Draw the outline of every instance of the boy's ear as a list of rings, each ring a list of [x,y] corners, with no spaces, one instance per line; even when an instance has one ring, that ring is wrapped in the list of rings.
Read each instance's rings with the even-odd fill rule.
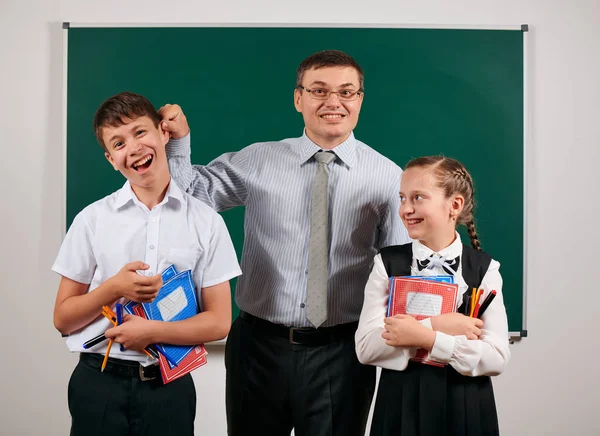
[[[113,167],[115,171],[118,171],[118,169],[114,161],[114,160],[111,155],[107,152],[105,152],[105,156],[106,158]]]
[[[167,130],[163,129],[163,125],[162,120],[160,123],[159,121],[158,128],[159,132],[163,140],[165,145],[169,141],[170,137],[170,133]]]
[[[464,203],[465,201],[463,196],[459,194],[455,195],[451,198],[451,204],[450,202],[451,209],[450,213],[451,217],[455,217],[457,220],[460,215],[464,207]]]

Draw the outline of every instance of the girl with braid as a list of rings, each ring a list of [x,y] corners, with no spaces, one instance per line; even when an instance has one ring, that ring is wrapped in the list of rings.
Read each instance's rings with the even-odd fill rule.
[[[499,263],[481,250],[473,218],[474,191],[472,178],[463,165],[456,160],[439,156],[417,158],[408,163],[402,177],[400,191],[400,216],[414,242],[400,246],[386,247],[375,257],[374,266],[365,288],[365,299],[356,336],[356,352],[361,363],[382,367],[370,435],[436,436],[499,435],[499,430],[491,377],[502,373],[509,358],[507,318],[502,296],[502,280],[499,270]],[[459,287],[458,305],[462,304],[462,295],[475,287],[483,290],[483,299],[492,291],[498,293],[480,320],[457,312],[435,316],[419,321],[408,315],[398,315],[386,318],[389,276],[427,276],[452,274]],[[434,366],[410,360],[419,348],[429,350],[429,357],[444,366]],[[464,246],[456,229],[459,224],[466,225],[472,247]]]

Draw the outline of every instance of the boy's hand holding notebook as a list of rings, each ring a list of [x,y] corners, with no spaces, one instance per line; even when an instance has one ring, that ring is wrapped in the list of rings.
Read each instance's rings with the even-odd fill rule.
[[[199,311],[196,293],[192,278],[191,271],[177,272],[176,267],[172,265],[162,272],[163,285],[155,299],[150,303],[135,303],[130,301],[124,305],[124,309],[129,313],[148,319],[167,322],[183,320],[196,315]],[[207,352],[204,345],[187,346],[164,344],[156,344],[160,355],[159,361],[163,382],[165,384],[180,377],[205,364]]]

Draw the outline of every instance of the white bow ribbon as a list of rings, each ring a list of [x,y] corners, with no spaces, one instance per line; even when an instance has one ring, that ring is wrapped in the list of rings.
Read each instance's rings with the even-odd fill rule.
[[[418,261],[420,269],[427,269],[432,270],[436,267],[440,267],[445,271],[451,273],[457,270],[457,262],[459,258],[455,258],[447,259],[446,257],[436,254],[432,254],[430,257],[422,261]]]

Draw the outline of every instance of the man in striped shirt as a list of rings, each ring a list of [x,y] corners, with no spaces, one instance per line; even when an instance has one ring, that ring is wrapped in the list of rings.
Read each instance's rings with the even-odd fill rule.
[[[305,128],[302,137],[253,144],[237,152],[226,153],[205,166],[191,165],[189,127],[179,105],[168,105],[162,108],[163,125],[173,135],[167,149],[172,176],[183,189],[219,211],[245,205],[245,237],[241,263],[243,274],[237,283],[236,302],[242,312],[231,328],[226,347],[226,394],[228,429],[230,435],[289,435],[293,427],[296,435],[364,435],[369,408],[375,386],[375,367],[360,365],[355,354],[354,337],[363,301],[364,287],[372,268],[374,256],[381,247],[410,242],[398,215],[401,168],[354,137],[353,130],[357,124],[364,94],[362,69],[355,60],[343,52],[330,50],[312,54],[298,66],[294,103],[304,120]],[[316,328],[307,318],[307,289],[312,185],[318,164],[314,156],[319,151],[332,151],[336,157],[329,165],[329,254],[326,320]]]

